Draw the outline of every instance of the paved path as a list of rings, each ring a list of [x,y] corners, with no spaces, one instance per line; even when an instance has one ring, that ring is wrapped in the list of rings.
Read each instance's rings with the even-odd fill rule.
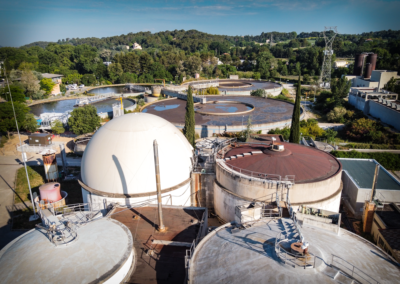
[[[340,149],[337,151],[344,151],[342,152],[350,151],[355,150],[353,151],[369,153],[384,152],[391,153],[400,154],[400,150],[386,149],[357,149],[341,150]]]
[[[14,183],[16,171],[22,166],[15,162],[12,164],[10,164],[11,160],[9,157],[0,156],[0,249],[4,247],[8,243],[15,238],[26,231],[11,231],[11,217],[9,211],[11,211],[13,206],[14,196]]]

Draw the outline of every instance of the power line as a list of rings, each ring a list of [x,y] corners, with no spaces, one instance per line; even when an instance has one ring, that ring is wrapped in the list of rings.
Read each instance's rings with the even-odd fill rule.
[[[26,164],[25,159],[26,156],[24,155],[25,153],[23,149],[17,120],[14,106],[12,98],[12,94],[10,88],[5,66],[3,66],[4,74],[5,75],[8,88],[10,96],[10,99],[12,107],[16,125],[19,141],[21,146],[22,160],[24,165],[27,181],[30,194],[31,198],[31,202],[32,204],[34,215],[29,217],[31,218],[28,220],[32,221],[37,220],[39,217],[36,213],[33,197],[33,196],[30,183],[28,173]]]

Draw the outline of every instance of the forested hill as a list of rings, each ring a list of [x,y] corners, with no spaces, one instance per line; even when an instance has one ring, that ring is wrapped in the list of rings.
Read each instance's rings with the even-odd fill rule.
[[[144,48],[165,48],[168,46],[176,47],[190,52],[201,51],[205,45],[209,46],[213,42],[217,42],[224,45],[228,50],[231,45],[238,46],[245,46],[252,42],[265,43],[271,36],[272,33],[275,41],[284,41],[297,38],[296,32],[286,33],[275,32],[263,33],[258,36],[238,36],[216,35],[209,34],[194,30],[176,30],[174,31],[167,31],[155,33],[147,32],[129,33],[126,35],[98,38],[93,37],[85,38],[69,38],[58,40],[57,44],[71,44],[75,46],[85,44],[95,47],[99,49],[106,48],[114,49],[122,45],[130,45],[137,41]],[[26,47],[39,46],[44,47],[51,42],[35,42],[24,46]]]
[[[71,44],[75,46],[85,44],[101,49],[105,48],[116,49],[122,45],[130,45],[137,41],[144,48],[153,48],[168,49],[168,46],[176,47],[186,51],[194,52],[204,50],[205,45],[210,46],[214,41],[223,45],[223,51],[233,45],[243,47],[251,44],[255,42],[260,43],[264,43],[272,37],[274,42],[281,42],[296,39],[313,38],[322,40],[322,32],[303,32],[299,34],[295,32],[284,33],[273,31],[254,36],[247,35],[243,36],[212,35],[195,30],[174,30],[155,33],[147,32],[129,33],[126,35],[98,38],[93,37],[83,38],[68,38],[58,40],[57,44]],[[400,39],[400,31],[384,30],[385,31],[369,32],[358,34],[338,34],[337,37],[346,40],[356,41],[369,38],[374,39],[389,40]],[[23,46],[28,47],[38,46],[44,48],[52,42],[38,41]]]

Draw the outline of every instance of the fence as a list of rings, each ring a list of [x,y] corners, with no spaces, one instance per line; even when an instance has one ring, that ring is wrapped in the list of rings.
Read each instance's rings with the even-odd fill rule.
[[[333,254],[332,255],[332,260],[331,265],[344,272],[350,276],[354,279],[362,283],[374,283],[379,284],[379,282],[367,274],[363,271],[352,264],[344,260],[340,257]]]
[[[38,153],[47,150],[53,150],[57,151],[59,149],[59,145],[62,144],[64,144],[64,142],[58,142],[60,143],[54,142],[50,145],[44,145],[32,146],[27,144],[19,145],[16,146],[17,150],[17,151],[21,152],[30,153]]]

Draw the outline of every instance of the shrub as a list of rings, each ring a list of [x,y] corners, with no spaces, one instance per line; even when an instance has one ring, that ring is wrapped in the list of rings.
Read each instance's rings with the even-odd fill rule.
[[[289,95],[289,91],[287,89],[283,88],[281,92],[283,95],[288,96]]]
[[[251,91],[250,94],[252,96],[261,97],[265,98],[266,94],[266,91],[263,89],[256,89],[258,90]]]
[[[328,113],[327,116],[328,121],[337,122],[339,122],[347,112],[347,110],[343,107],[336,107]]]

